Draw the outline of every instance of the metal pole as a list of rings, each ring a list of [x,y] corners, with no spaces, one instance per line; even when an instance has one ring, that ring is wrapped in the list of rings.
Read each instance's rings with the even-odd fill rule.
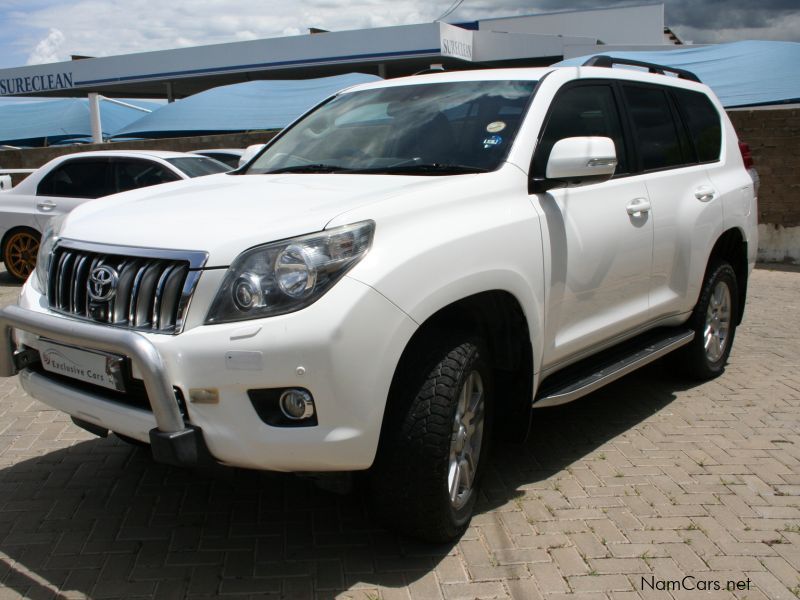
[[[107,102],[128,108],[147,113],[152,113],[153,111],[149,109],[125,102],[116,99],[110,98],[104,96],[100,96],[100,100],[101,99]]]
[[[89,93],[88,96],[93,143],[102,143],[103,141],[101,119],[99,101],[99,95],[96,93]]]

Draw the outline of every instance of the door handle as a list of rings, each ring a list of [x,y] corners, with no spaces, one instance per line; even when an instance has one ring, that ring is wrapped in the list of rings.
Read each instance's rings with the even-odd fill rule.
[[[57,207],[57,203],[47,200],[49,201],[44,201],[37,203],[37,208],[45,212],[48,212]]]
[[[644,198],[637,198],[628,203],[626,207],[628,214],[635,217],[639,217],[651,210],[651,205],[648,199]]]
[[[695,191],[695,198],[703,202],[707,202],[711,200],[715,197],[716,193],[714,189],[708,186],[699,186]]]

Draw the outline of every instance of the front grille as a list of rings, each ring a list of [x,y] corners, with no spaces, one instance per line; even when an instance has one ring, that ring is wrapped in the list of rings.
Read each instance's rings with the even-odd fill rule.
[[[200,272],[192,269],[192,257],[178,258],[172,251],[169,256],[145,256],[139,248],[134,252],[116,254],[98,250],[90,246],[76,247],[61,245],[55,249],[50,264],[47,295],[50,309],[80,318],[140,330],[171,334],[178,333],[181,329],[190,298]],[[97,273],[111,283],[99,286],[92,278]]]

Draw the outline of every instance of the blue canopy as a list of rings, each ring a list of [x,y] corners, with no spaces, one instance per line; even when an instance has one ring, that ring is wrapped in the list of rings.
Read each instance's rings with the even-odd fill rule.
[[[662,51],[608,51],[562,61],[557,66],[579,66],[591,56],[602,55],[654,63],[687,70],[696,74],[702,82],[710,86],[725,107],[737,107],[800,102],[800,77],[798,73],[800,62],[800,43],[767,41],[744,41],[731,43],[700,47],[687,46],[679,49]]]
[[[116,137],[168,137],[283,128],[311,107],[340,90],[356,84],[381,80],[377,76],[358,73],[304,80],[259,80],[213,88],[167,105],[116,132]]]
[[[56,143],[66,140],[92,137],[88,99],[73,98],[69,99],[9,103],[0,104],[0,144],[16,146],[40,146],[46,143]],[[104,137],[108,137],[124,126],[140,118],[143,112],[130,108],[100,100],[100,109],[103,133]],[[144,108],[153,109],[158,108],[158,104],[139,101],[128,101]]]

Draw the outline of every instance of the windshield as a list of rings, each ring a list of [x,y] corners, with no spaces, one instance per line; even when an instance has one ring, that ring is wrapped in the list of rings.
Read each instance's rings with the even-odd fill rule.
[[[230,171],[231,167],[213,159],[199,156],[195,158],[191,157],[168,158],[164,160],[168,162],[191,178]]]
[[[318,108],[286,131],[248,168],[247,173],[304,172],[357,172],[423,174],[450,174],[483,172],[497,169],[505,158],[513,141],[535,86],[536,81],[468,81],[398,86],[344,93]]]

